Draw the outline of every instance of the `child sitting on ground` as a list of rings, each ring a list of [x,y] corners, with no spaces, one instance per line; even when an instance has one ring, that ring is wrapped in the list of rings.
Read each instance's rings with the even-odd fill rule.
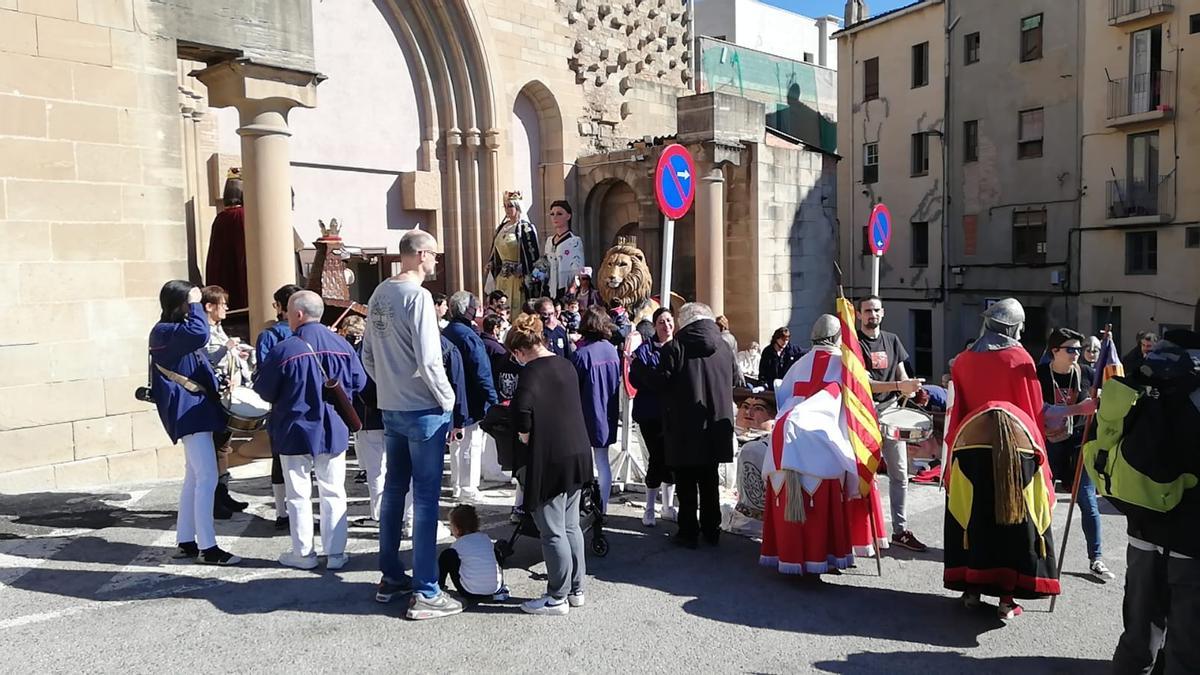
[[[455,542],[439,556],[439,584],[445,590],[449,590],[446,583],[448,577],[453,584],[454,588],[463,599],[470,601],[506,601],[510,594],[504,583],[499,558],[495,550],[493,540],[486,534],[479,531],[479,518],[474,506],[459,504],[448,513],[451,533],[455,538]]]

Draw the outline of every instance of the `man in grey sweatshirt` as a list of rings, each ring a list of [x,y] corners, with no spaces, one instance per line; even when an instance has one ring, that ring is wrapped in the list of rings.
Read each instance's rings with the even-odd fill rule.
[[[378,404],[384,419],[387,469],[380,513],[379,555],[381,578],[375,600],[386,603],[395,596],[412,592],[407,617],[411,619],[435,618],[462,612],[462,604],[439,589],[437,577],[437,522],[444,454],[455,398],[443,366],[440,336],[432,295],[421,284],[436,271],[437,242],[431,234],[413,229],[400,238],[400,272],[377,287],[370,300],[362,357],[366,371],[376,384]],[[404,504],[411,480],[413,493],[413,573],[410,579],[399,556]]]

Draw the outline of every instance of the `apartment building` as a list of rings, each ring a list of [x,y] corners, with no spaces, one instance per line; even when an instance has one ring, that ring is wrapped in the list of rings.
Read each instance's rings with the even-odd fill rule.
[[[900,335],[912,357],[913,370],[928,379],[940,375],[947,347],[944,343],[943,222],[944,199],[945,77],[944,3],[940,0],[927,0],[864,20],[847,7],[848,26],[838,33],[838,149],[843,158],[838,168],[839,261],[845,293],[858,298],[870,292],[872,259],[866,248],[865,226],[874,204],[886,203],[894,219],[890,250],[881,260],[880,288],[887,310],[885,328]]]
[[[1084,172],[1078,284],[1083,327],[1094,330],[1111,322],[1124,349],[1133,347],[1138,330],[1161,331],[1190,324],[1200,285],[1200,193],[1196,189],[1200,160],[1200,0],[1109,0],[1090,5],[1084,24],[1083,115],[1082,153]]]

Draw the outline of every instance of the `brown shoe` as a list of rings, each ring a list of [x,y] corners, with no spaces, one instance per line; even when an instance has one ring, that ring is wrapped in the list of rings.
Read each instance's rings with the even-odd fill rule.
[[[917,539],[911,532],[907,530],[900,534],[893,534],[891,540],[893,544],[909,549],[913,551],[922,553],[927,551],[928,547]]]

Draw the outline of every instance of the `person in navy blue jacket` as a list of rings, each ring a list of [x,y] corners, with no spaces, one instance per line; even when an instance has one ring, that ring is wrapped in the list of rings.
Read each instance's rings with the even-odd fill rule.
[[[584,421],[592,448],[595,466],[599,479],[603,513],[607,511],[612,482],[609,448],[616,440],[620,404],[619,391],[621,384],[621,360],[616,348],[611,342],[614,327],[607,313],[601,306],[591,306],[582,314],[580,329],[582,341],[570,358],[578,374]]]
[[[166,282],[160,291],[161,318],[149,335],[151,394],[166,432],[174,444],[183,442],[185,467],[177,525],[178,558],[193,558],[203,564],[230,565],[240,562],[239,558],[219,548],[216,541],[213,514],[214,495],[218,479],[213,433],[225,430],[227,416],[217,403],[218,387],[215,374],[204,352],[209,336],[209,323],[202,305],[200,288],[188,281],[175,280]]]
[[[273,306],[277,314],[277,320],[260,332],[256,341],[255,358],[256,368],[262,364],[273,347],[293,334],[285,315],[290,296],[303,289],[295,284],[286,284],[275,291],[273,295]],[[277,452],[272,451],[272,459],[271,480],[276,511],[276,530],[288,529],[289,525],[285,502],[285,492],[282,469]]]
[[[347,527],[345,479],[345,453],[349,445],[349,429],[332,404],[324,398],[324,384],[327,378],[337,380],[349,398],[364,389],[367,378],[357,354],[345,339],[320,323],[325,308],[321,297],[311,291],[301,291],[292,295],[287,305],[287,319],[294,334],[273,347],[261,366],[253,389],[272,406],[267,426],[273,451],[279,454],[283,469],[293,549],[282,554],[278,561],[286,566],[312,570],[318,563],[313,543],[313,520],[311,506],[311,478],[315,471],[320,496],[321,534],[328,570],[341,569],[349,561],[345,551]]]
[[[467,414],[460,424],[456,421],[451,438],[451,472],[455,498],[470,500],[478,499],[481,476],[481,459],[484,443],[484,433],[478,426],[490,407],[499,401],[494,386],[490,359],[482,340],[475,330],[474,319],[479,307],[479,300],[469,291],[458,291],[449,298],[449,323],[443,330],[443,334],[461,353],[466,384]]]
[[[662,350],[674,337],[674,318],[669,308],[661,307],[652,314],[653,323],[648,336],[642,333],[642,324],[651,324],[645,321],[638,325],[638,337],[633,341],[641,343],[635,347],[629,373],[630,381],[637,390],[632,407],[632,418],[638,425],[648,460],[645,478],[646,492],[646,504],[642,523],[649,527],[656,525],[655,505],[661,488],[664,519],[675,520],[673,476],[666,463],[662,397],[655,374],[660,368]]]

